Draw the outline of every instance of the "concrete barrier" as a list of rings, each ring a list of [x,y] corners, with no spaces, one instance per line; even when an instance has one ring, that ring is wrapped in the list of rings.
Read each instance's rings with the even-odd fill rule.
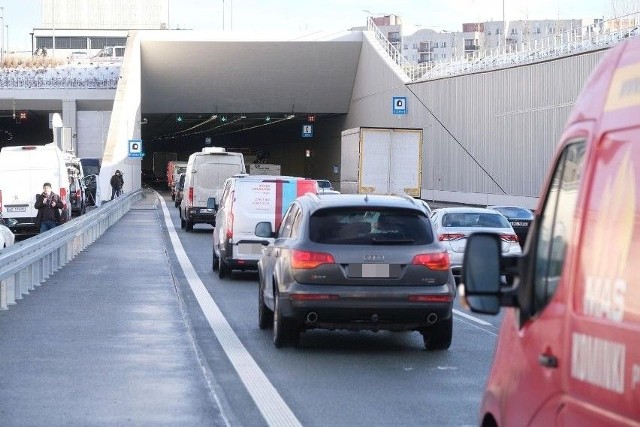
[[[55,272],[64,266],[83,250],[98,239],[110,226],[114,224],[130,209],[133,204],[142,198],[142,191],[138,190],[111,201],[87,213],[51,230],[20,242],[0,251],[0,310],[5,310],[33,291]]]

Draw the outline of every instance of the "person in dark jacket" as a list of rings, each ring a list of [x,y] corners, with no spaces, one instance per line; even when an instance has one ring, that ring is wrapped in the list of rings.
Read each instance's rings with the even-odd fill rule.
[[[38,210],[36,218],[36,227],[42,232],[48,231],[61,223],[61,216],[60,211],[64,206],[63,202],[59,196],[52,191],[51,184],[47,182],[43,186],[43,192],[37,195],[34,208]]]
[[[122,190],[124,182],[122,174],[120,170],[116,170],[114,174],[111,178],[110,180],[110,184],[112,188],[112,194],[111,199],[112,201],[115,197],[119,197],[122,193]]]

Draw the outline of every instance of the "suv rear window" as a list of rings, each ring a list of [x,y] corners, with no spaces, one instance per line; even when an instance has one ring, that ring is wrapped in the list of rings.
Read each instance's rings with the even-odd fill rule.
[[[310,219],[310,240],[317,243],[332,244],[419,245],[429,244],[434,242],[431,224],[427,217],[418,212],[410,210],[382,208],[340,208],[318,210]]]

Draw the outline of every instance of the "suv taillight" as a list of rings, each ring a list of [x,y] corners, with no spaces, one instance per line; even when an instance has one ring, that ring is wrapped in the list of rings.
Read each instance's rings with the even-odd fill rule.
[[[438,252],[440,253],[423,254],[415,255],[412,261],[412,265],[422,265],[427,267],[432,270],[441,271],[448,270],[450,266],[450,261],[449,256],[447,252]]]
[[[331,254],[318,252],[308,251],[292,250],[291,263],[291,267],[295,269],[312,269],[322,264],[334,264],[335,260]]]

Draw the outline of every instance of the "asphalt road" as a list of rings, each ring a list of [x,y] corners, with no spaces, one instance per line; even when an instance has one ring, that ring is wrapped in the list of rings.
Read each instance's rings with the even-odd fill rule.
[[[278,411],[283,408],[276,403],[281,400],[303,426],[461,426],[478,424],[478,412],[486,379],[490,368],[501,317],[472,315],[455,303],[453,344],[448,351],[431,353],[424,350],[421,336],[417,333],[314,331],[303,333],[300,347],[275,348],[271,341],[271,330],[259,330],[257,323],[257,272],[234,272],[231,278],[220,279],[211,269],[212,227],[208,225],[197,225],[188,233],[181,229],[178,211],[165,193],[164,199],[182,247],[200,280],[241,343],[241,352],[248,353],[274,390],[257,396],[254,388],[259,388],[251,375],[242,375],[253,370],[242,363],[234,365],[225,353],[226,342],[212,329],[209,309],[201,307],[181,267],[168,233],[163,233],[171,266],[202,363],[228,422],[233,425],[267,425],[270,411]]]

